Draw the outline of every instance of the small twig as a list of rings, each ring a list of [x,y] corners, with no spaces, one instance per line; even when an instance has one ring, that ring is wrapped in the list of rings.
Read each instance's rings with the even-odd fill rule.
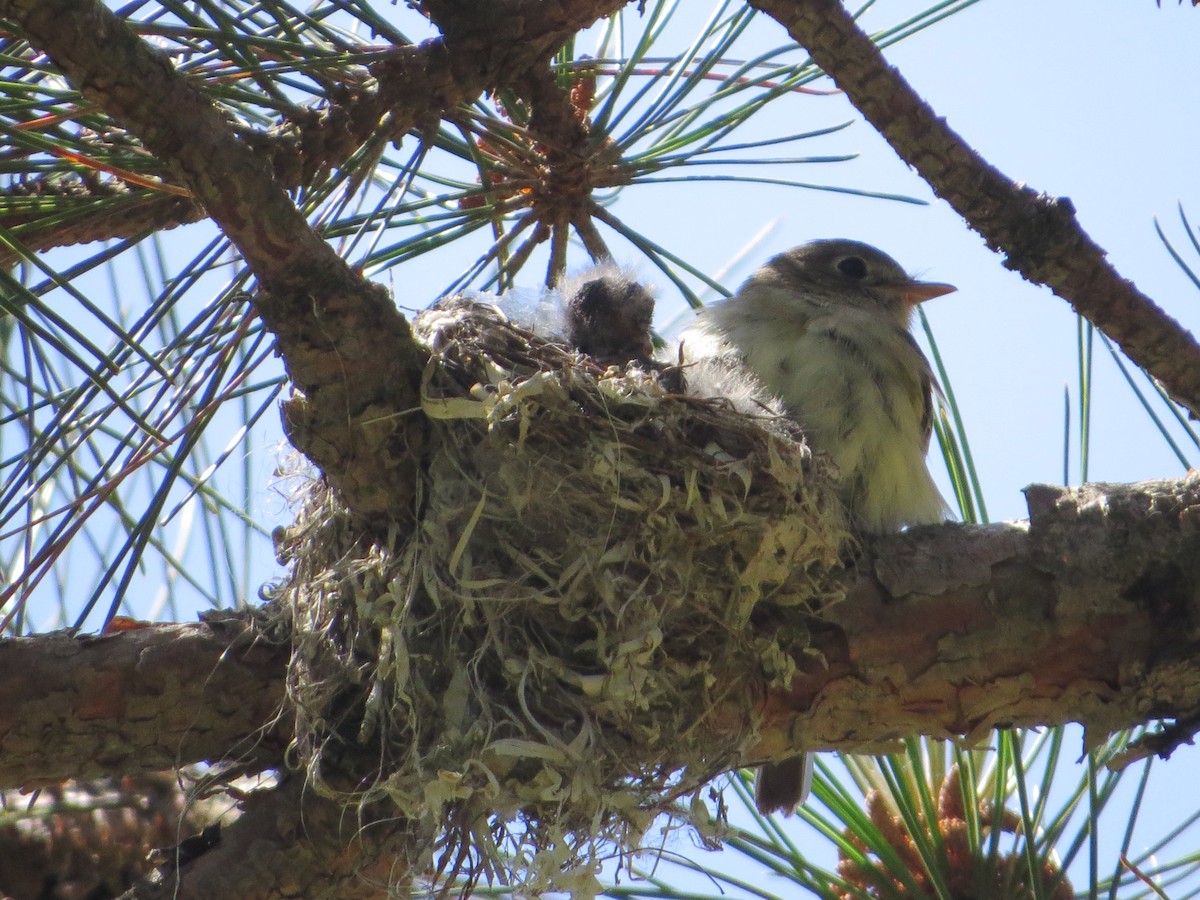
[[[574,218],[572,223],[594,263],[613,258],[611,252],[595,225],[592,217],[589,211]]]
[[[1166,760],[1181,746],[1194,744],[1197,731],[1200,730],[1200,713],[1176,719],[1173,725],[1162,727],[1159,731],[1146,734],[1129,744],[1125,749],[1110,760],[1107,767],[1112,770],[1119,771],[1138,761],[1153,756]]]

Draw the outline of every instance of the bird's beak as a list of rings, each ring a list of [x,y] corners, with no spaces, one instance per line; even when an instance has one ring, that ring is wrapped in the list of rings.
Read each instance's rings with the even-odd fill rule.
[[[913,280],[896,285],[894,289],[908,305],[913,306],[930,299],[945,295],[958,289],[954,286],[946,283],[926,282]]]

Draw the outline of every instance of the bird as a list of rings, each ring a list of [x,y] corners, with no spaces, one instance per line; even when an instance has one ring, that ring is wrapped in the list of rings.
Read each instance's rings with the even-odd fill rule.
[[[957,290],[952,285],[915,279],[889,255],[868,244],[847,238],[810,241],[769,259],[745,281],[733,296],[705,307],[680,337],[685,360],[700,359],[715,355],[743,365],[781,405],[785,415],[799,425],[810,447],[827,455],[837,468],[836,487],[853,531],[865,535],[895,532],[904,527],[945,521],[949,511],[925,464],[933,425],[935,379],[930,366],[910,331],[915,305]],[[756,781],[756,806],[762,814],[790,813],[806,799],[811,786],[812,756],[805,754],[762,766]]]
[[[624,364],[631,361],[648,361],[654,353],[651,328],[655,304],[654,294],[631,273],[609,262],[591,268],[561,285],[566,325],[566,338],[569,343],[603,366]]]

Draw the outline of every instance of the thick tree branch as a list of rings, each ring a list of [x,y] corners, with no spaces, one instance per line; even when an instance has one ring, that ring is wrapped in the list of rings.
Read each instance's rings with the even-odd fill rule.
[[[19,25],[83,94],[137,136],[150,151],[181,173],[193,194],[239,248],[266,288],[294,294],[314,283],[325,284],[338,278],[343,290],[352,289],[357,281],[337,254],[315,234],[271,174],[269,167],[235,137],[233,123],[188,79],[178,74],[164,56],[140,39],[124,21],[101,4],[84,0],[8,0],[0,5],[0,13]],[[283,322],[267,322],[277,329]]]
[[[796,680],[791,697],[771,696],[768,708],[772,726],[764,734],[764,751],[773,756],[797,741],[812,747],[863,751],[911,734],[980,739],[993,727],[1083,723],[1091,740],[1159,718],[1187,717],[1200,705],[1200,476],[1180,482],[1150,482],[1134,485],[1090,485],[1078,490],[1040,486],[1028,488],[1031,522],[980,527],[946,526],[919,529],[881,541],[862,575],[852,585],[845,600],[827,611],[817,642],[826,666]]]
[[[930,108],[891,66],[838,0],[748,0],[782,24],[904,160],[984,238],[989,247],[1006,255],[1005,264],[1033,282],[1047,285],[1116,342],[1132,361],[1159,380],[1173,397],[1195,415],[1200,415],[1200,347],[1189,333],[1107,263],[1106,254],[1081,228],[1069,200],[1050,198],[1012,180],[986,162]]]
[[[1188,716],[1200,707],[1200,475],[1181,482],[1089,486],[1079,490],[1030,488],[1031,522],[981,527],[939,526],[881,539],[848,575],[848,597],[810,624],[824,664],[808,663],[790,692],[767,693],[749,677],[743,689],[768,698],[759,754],[774,757],[798,746],[871,753],[908,734],[981,737],[993,726],[1082,723],[1094,737],[1156,719]],[[239,625],[203,623],[191,626],[159,626],[105,638],[48,637],[0,641],[0,720],[0,788],[75,775],[120,774],[249,752],[261,728],[272,724],[282,701],[283,649],[253,644]],[[738,712],[710,723],[715,731],[745,727]]]
[[[65,632],[0,641],[0,789],[27,787],[112,774],[132,774],[170,769],[201,761],[242,760],[266,768],[280,764],[293,724],[284,710],[284,678],[290,646],[269,644],[239,617],[214,617],[195,625],[157,625],[113,635],[74,637]]]
[[[254,300],[255,308],[276,339],[288,374],[298,392],[284,411],[288,436],[336,486],[352,510],[368,521],[404,520],[411,511],[416,469],[427,439],[424,418],[409,414],[420,406],[419,379],[426,357],[385,291],[357,276],[311,228],[274,177],[270,163],[239,136],[227,116],[105,6],[94,0],[0,0],[0,14],[18,24],[90,101],[104,109],[175,170],[200,203],[242,253],[264,289]],[[514,77],[550,52],[566,36],[622,4],[613,0],[579,0],[552,5],[511,0],[484,21],[457,13],[455,4],[444,4],[436,11],[445,18],[446,38],[419,48],[402,48],[375,67],[384,86],[351,115],[359,131],[377,127],[397,137],[504,77]]]

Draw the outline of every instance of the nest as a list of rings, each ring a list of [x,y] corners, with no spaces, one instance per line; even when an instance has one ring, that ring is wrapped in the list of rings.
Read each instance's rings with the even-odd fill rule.
[[[297,750],[314,784],[355,804],[384,802],[428,835],[430,856],[416,863],[453,886],[496,875],[534,890],[555,887],[583,896],[595,891],[599,855],[637,846],[662,812],[690,818],[697,827],[721,818],[700,801],[710,780],[742,762],[755,742],[762,691],[789,684],[796,670],[793,652],[806,644],[805,613],[835,600],[828,575],[837,568],[845,530],[826,476],[785,423],[756,422],[722,404],[670,392],[659,375],[632,367],[602,370],[575,351],[516,328],[493,308],[458,300],[422,315],[416,326],[432,349],[422,403],[434,435],[415,528],[383,538],[356,532],[352,519],[317,479],[305,485],[295,525],[279,538],[279,551],[291,562],[289,578],[271,593],[292,618],[295,648],[289,684],[298,712]]]

